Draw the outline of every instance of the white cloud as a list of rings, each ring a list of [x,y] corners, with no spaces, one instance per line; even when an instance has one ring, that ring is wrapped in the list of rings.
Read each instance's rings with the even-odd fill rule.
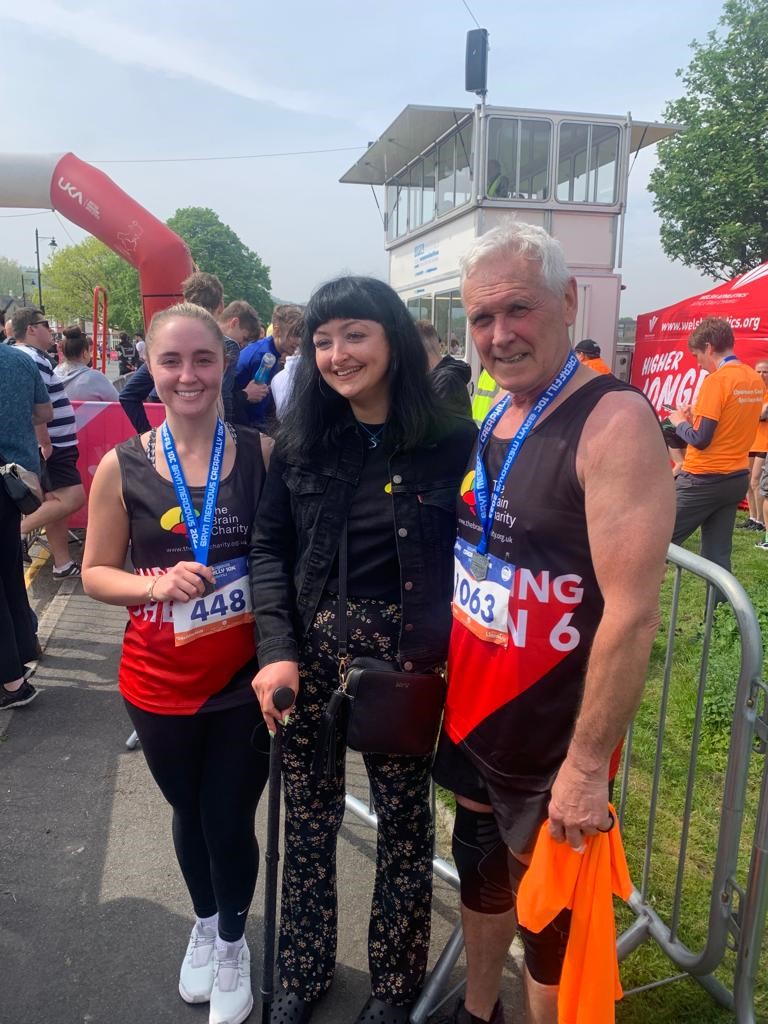
[[[316,93],[295,90],[262,82],[247,68],[237,68],[230,49],[218,52],[210,37],[195,39],[162,31],[156,34],[115,19],[94,7],[71,10],[48,0],[38,0],[32,5],[21,4],[16,0],[0,0],[0,15],[5,19],[21,25],[38,34],[45,34],[82,47],[105,58],[124,65],[142,67],[167,76],[189,78],[244,98],[298,113],[321,113],[327,109],[327,100]]]

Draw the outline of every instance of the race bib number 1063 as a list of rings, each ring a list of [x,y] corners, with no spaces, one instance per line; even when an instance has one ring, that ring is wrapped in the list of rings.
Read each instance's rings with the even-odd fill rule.
[[[452,607],[453,617],[483,641],[507,647],[509,642],[508,621],[508,608],[512,583],[515,567],[489,554],[486,577],[480,581],[472,574],[472,557],[475,552],[473,545],[459,538],[454,547],[454,590]]]

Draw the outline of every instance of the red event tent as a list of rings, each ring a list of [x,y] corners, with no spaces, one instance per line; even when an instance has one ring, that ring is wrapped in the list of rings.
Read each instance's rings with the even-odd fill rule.
[[[735,353],[745,362],[753,366],[761,358],[768,358],[768,263],[764,263],[750,271],[707,292],[653,312],[639,315],[637,320],[636,341],[632,363],[631,382],[643,391],[659,413],[663,406],[674,407],[679,404],[691,404],[706,371],[700,370],[687,345],[688,337],[703,318],[713,316],[722,317],[730,321],[736,341]]]

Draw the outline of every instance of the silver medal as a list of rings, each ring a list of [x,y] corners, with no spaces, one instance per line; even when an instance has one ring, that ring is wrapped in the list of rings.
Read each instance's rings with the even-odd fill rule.
[[[476,580],[481,581],[485,580],[488,572],[489,564],[488,556],[477,551],[474,551],[471,557],[470,566],[472,574]]]

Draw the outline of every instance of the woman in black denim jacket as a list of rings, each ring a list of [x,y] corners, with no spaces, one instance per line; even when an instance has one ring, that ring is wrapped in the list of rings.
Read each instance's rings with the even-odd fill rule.
[[[286,806],[286,827],[279,953],[279,987],[270,1018],[276,1024],[308,1022],[315,1004],[332,983],[336,946],[336,840],[344,812],[343,740],[338,740],[336,778],[315,777],[312,766],[321,718],[337,682],[338,549],[344,523],[348,533],[347,613],[350,657],[365,655],[395,661],[404,672],[438,667],[445,659],[451,623],[452,559],[457,494],[475,436],[474,424],[442,410],[429,389],[426,352],[406,307],[392,289],[375,279],[345,277],[323,286],[310,299],[291,405],[278,434],[252,542],[251,575],[260,670],[253,683],[271,731],[282,721],[271,700],[276,687],[289,685],[298,696],[284,726],[283,765]],[[376,877],[368,941],[372,993],[356,1022],[405,1023],[425,974],[430,932],[433,833],[429,803],[430,758],[364,755],[379,823]]]

